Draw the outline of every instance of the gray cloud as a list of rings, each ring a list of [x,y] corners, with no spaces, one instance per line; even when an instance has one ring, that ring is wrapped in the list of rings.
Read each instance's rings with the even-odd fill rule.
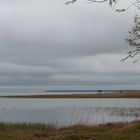
[[[125,54],[129,48],[124,39],[132,21],[133,15],[131,10],[122,14],[114,13],[107,5],[86,4],[85,1],[78,2],[73,5],[68,6],[64,5],[65,1],[55,0],[23,0],[0,0],[0,84],[3,85],[73,85],[97,85],[95,86],[114,85],[134,85],[139,82],[140,68],[138,64],[133,64],[129,62],[125,63],[121,63],[120,60]]]

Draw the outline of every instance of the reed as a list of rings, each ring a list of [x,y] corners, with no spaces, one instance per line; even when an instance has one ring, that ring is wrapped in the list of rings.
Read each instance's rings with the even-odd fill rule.
[[[0,131],[1,131],[5,130],[3,131],[17,130],[15,131],[20,130],[24,131],[35,130],[33,131],[38,130],[48,130],[46,131],[54,130],[58,127],[53,124],[46,123],[48,124],[42,123],[17,123],[5,122],[7,123],[3,122],[0,122]]]

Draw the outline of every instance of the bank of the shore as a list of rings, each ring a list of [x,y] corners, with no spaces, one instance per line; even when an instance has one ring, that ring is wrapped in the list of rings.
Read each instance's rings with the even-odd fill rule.
[[[77,98],[140,98],[140,92],[139,90],[137,91],[126,91],[115,93],[98,93],[94,94],[90,93],[89,95],[89,93],[77,94],[60,94],[54,95],[56,94],[52,95],[14,95],[0,96],[0,98],[74,98],[72,99]]]
[[[30,124],[24,123],[20,124],[0,123],[0,140],[140,140],[140,121],[134,121],[136,122],[126,123],[117,123],[113,124],[109,123],[104,125],[94,126],[90,126],[78,125],[70,126],[66,128],[61,128],[57,129],[54,125],[36,124]]]

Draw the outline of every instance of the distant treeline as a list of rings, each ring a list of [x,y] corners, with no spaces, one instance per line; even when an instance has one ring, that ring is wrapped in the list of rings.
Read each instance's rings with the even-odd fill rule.
[[[114,92],[112,93],[117,92],[122,92],[126,90],[47,90],[44,92],[92,92],[97,93],[98,91],[98,93],[102,92],[109,93],[107,92],[111,93]]]

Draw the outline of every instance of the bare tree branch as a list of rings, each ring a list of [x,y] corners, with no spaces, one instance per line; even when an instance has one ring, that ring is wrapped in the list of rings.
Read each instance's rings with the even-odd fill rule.
[[[70,0],[72,1],[68,1],[64,4],[69,5],[67,4],[72,4],[78,0]]]
[[[138,58],[135,57],[140,55],[140,17],[139,15],[135,15],[134,20],[134,26],[133,24],[131,31],[130,29],[128,38],[125,39],[131,48],[132,49],[128,52],[126,57],[121,60],[124,61],[128,59],[129,58],[135,58],[134,62],[136,62],[139,58],[140,60],[139,56]]]
[[[137,62],[140,57],[137,56],[140,56],[140,15],[136,15],[134,18],[134,24],[132,28],[129,32],[129,34],[128,38],[125,39],[127,43],[128,43],[131,48],[132,49],[128,52],[126,57],[121,60],[124,61],[128,59],[128,58],[132,58],[134,61],[132,62]],[[118,0],[86,0],[88,1],[98,3],[103,3],[108,2],[108,3],[112,8],[114,10],[117,12],[124,12],[134,6],[138,9],[140,9],[140,0],[133,0],[132,4],[131,2],[130,4],[127,8],[119,9],[113,7],[113,3],[114,4],[118,2]],[[77,1],[78,0],[72,0],[68,1],[64,4],[68,4],[66,5],[73,3]]]

